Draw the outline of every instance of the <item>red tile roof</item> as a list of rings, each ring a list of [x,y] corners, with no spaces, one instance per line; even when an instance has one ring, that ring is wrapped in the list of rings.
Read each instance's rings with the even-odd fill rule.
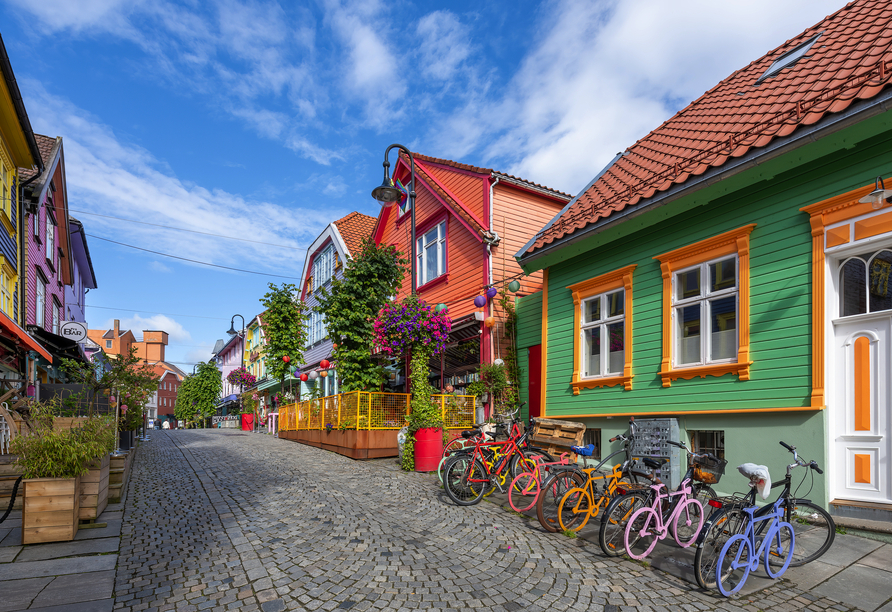
[[[582,193],[553,225],[541,232],[527,253],[564,238],[589,225],[643,201],[759,147],[764,147],[776,139],[788,136],[802,126],[814,125],[830,113],[840,113],[856,101],[872,98],[888,86],[892,69],[892,4],[886,0],[857,0],[745,67],[735,72],[632,146],[599,178]],[[819,38],[804,57],[774,75],[758,81],[773,62],[819,34]]]
[[[334,222],[338,230],[341,235],[350,254],[352,256],[359,250],[364,239],[372,236],[378,218],[362,214],[358,212],[353,212]]]
[[[53,148],[56,142],[56,138],[46,136],[34,133],[34,135],[44,166],[48,166]],[[38,170],[32,169],[19,168],[18,171],[20,181],[26,180],[36,175]]]
[[[571,198],[573,194],[568,194],[528,180],[501,172],[488,168],[479,167],[450,160],[436,158],[413,152],[413,157],[418,160],[444,165],[475,173],[489,175],[496,174],[510,179],[515,182],[522,183],[539,190],[543,190],[555,194],[564,198]]]

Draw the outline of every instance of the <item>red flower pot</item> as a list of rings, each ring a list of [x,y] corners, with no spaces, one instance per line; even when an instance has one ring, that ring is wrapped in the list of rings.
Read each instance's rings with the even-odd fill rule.
[[[253,430],[254,420],[254,414],[241,414],[241,429],[244,431],[249,431]]]
[[[416,431],[414,435],[415,439],[414,449],[415,471],[422,472],[436,471],[442,457],[443,447],[441,428],[424,428]]]

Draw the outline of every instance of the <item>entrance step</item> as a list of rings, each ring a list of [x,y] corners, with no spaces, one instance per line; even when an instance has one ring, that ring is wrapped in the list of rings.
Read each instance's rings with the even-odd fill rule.
[[[844,500],[832,500],[829,510],[835,521],[842,526],[872,531],[877,531],[885,533],[892,533],[892,505],[867,502]]]

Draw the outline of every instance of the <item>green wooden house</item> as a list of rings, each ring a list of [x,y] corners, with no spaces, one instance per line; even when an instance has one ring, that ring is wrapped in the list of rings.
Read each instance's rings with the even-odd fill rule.
[[[683,440],[726,457],[730,468],[718,488],[726,492],[747,488],[733,467],[747,461],[766,464],[776,480],[792,458],[778,441],[794,444],[806,459],[815,459],[827,472],[816,477],[809,495],[836,514],[886,520],[892,515],[892,340],[892,204],[874,193],[877,176],[892,181],[892,6],[886,1],[858,0],[728,77],[618,156],[516,255],[526,273],[544,270],[544,290],[519,301],[519,354],[525,373],[523,387],[532,415],[586,422],[591,441],[599,443],[628,428],[628,418],[677,417]]]

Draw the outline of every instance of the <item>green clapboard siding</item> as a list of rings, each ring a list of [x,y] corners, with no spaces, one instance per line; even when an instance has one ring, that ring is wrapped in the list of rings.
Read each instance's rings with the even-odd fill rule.
[[[810,406],[811,382],[811,233],[808,216],[798,209],[871,182],[876,175],[888,172],[892,158],[889,118],[883,118],[882,131],[868,138],[860,125],[858,145],[835,149],[826,142],[805,147],[741,174],[753,173],[765,180],[738,180],[738,190],[712,187],[625,222],[637,230],[615,229],[564,248],[579,255],[568,258],[552,255],[548,279],[548,341],[545,415],[554,417],[607,414],[665,413],[672,414],[706,410],[743,410]],[[750,323],[751,381],[740,381],[736,375],[673,381],[671,388],[663,388],[659,373],[662,355],[662,277],[655,256],[752,223],[757,224],[750,237]],[[570,386],[574,355],[574,307],[568,286],[632,264],[638,264],[633,277],[633,390],[625,391],[621,386],[583,390],[575,397]],[[520,348],[540,343],[542,296],[529,296],[518,307]],[[845,142],[845,134],[836,134],[834,142]],[[799,155],[799,165],[788,158]]]
[[[517,349],[518,363],[521,373],[520,380],[519,397],[521,402],[527,402],[522,412],[524,420],[528,419],[529,398],[528,393],[529,379],[528,348],[541,343],[542,295],[542,291],[517,299],[515,304],[518,317],[518,326]]]

